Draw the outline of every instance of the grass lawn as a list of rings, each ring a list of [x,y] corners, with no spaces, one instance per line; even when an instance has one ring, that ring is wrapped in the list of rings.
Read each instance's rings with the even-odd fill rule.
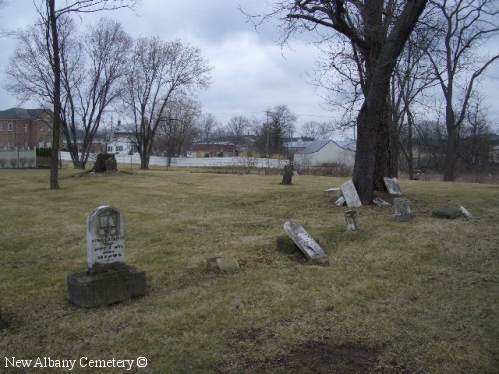
[[[144,355],[150,363],[146,369],[130,371],[149,373],[367,373],[498,373],[499,360],[499,185],[401,181],[402,189],[412,201],[417,215],[412,223],[398,223],[391,220],[391,210],[364,206],[359,213],[361,232],[346,232],[342,208],[335,207],[324,195],[323,189],[340,185],[342,179],[306,176],[295,177],[293,186],[280,186],[280,176],[230,175],[176,171],[153,171],[102,177],[71,178],[72,170],[64,169],[60,191],[48,191],[48,171],[0,171],[0,305],[9,327],[0,331],[0,355],[27,359],[45,356],[62,359],[79,359],[82,355],[94,359],[131,359]],[[66,276],[86,268],[86,215],[105,202],[123,211],[128,223],[128,263],[147,271],[148,295],[142,298],[105,308],[83,311],[67,303]],[[297,220],[319,241],[329,256],[330,266],[308,265],[297,252],[276,249],[276,238],[284,234],[282,226],[287,219]],[[432,207],[464,205],[477,217],[471,222],[430,218]],[[206,259],[217,255],[236,257],[242,266],[236,274],[217,274],[200,265]],[[1,356],[0,373],[8,372]],[[124,372],[116,369],[95,372]]]

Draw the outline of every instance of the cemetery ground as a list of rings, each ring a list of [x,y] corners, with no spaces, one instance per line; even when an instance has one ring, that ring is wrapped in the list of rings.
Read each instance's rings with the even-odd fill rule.
[[[412,201],[416,216],[412,222],[393,222],[391,208],[362,207],[359,212],[360,232],[346,232],[342,208],[335,207],[322,191],[338,186],[347,179],[306,176],[294,177],[292,186],[281,186],[281,176],[230,175],[177,171],[157,171],[122,173],[106,177],[72,178],[73,170],[64,168],[61,180],[62,189],[56,192],[47,190],[47,170],[1,171],[0,306],[8,326],[0,330],[0,353],[25,359],[46,356],[61,359],[78,359],[83,356],[93,359],[133,359],[140,356],[148,357],[148,368],[131,372],[164,373],[347,373],[351,372],[398,373],[493,373],[499,366],[499,185],[401,181],[402,192]],[[128,262],[146,271],[148,284],[147,296],[120,304],[89,310],[76,308],[67,301],[66,276],[86,268],[86,215],[104,202],[118,208],[126,216],[128,227]],[[276,239],[285,236],[282,226],[288,218],[303,225],[322,246],[330,259],[330,266],[309,265],[291,245],[277,250]],[[462,205],[471,211],[475,219],[439,220],[430,216],[434,207]],[[241,265],[238,273],[219,273],[208,270],[202,261],[215,256],[235,257]],[[124,372],[117,369],[94,372]]]

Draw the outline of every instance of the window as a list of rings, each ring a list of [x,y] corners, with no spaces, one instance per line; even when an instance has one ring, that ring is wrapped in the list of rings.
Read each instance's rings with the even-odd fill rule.
[[[27,133],[28,131],[28,124],[25,124],[24,127],[24,132]]]
[[[123,146],[116,146],[116,151],[119,152],[123,151]]]
[[[8,131],[13,131],[14,125],[13,127],[13,123],[9,123],[8,126]]]
[[[113,151],[113,147],[112,146],[108,146],[107,149],[108,152],[112,152]]]

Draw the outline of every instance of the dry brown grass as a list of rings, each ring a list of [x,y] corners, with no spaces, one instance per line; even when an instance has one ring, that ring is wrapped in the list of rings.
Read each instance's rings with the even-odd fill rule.
[[[415,205],[417,216],[413,223],[393,223],[390,211],[365,206],[360,212],[361,232],[345,232],[342,209],[332,206],[322,191],[340,184],[344,179],[306,176],[295,177],[293,186],[281,186],[279,176],[229,175],[172,171],[153,171],[99,178],[70,178],[71,170],[64,170],[61,191],[47,191],[47,171],[20,171],[0,171],[1,186],[0,287],[2,314],[9,321],[9,328],[0,331],[0,350],[5,356],[77,358],[83,355],[95,358],[149,358],[149,368],[138,372],[162,373],[319,372],[425,372],[446,373],[467,372],[494,373],[499,365],[499,291],[498,186],[431,182],[402,182],[402,188]],[[104,202],[123,210],[129,225],[129,262],[147,271],[148,296],[130,302],[94,310],[80,310],[67,303],[65,276],[85,268],[85,215]],[[287,218],[300,222],[319,240],[332,261],[329,267],[306,265],[296,253],[276,250],[276,239],[283,234],[282,225]],[[236,257],[242,265],[238,274],[215,274],[195,265],[215,255]],[[431,207],[465,205],[476,217],[475,221],[444,221],[430,218]]]

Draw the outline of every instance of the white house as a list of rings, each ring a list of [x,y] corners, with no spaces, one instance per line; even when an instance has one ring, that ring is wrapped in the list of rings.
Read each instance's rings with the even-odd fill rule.
[[[318,140],[311,143],[305,148],[294,155],[294,162],[296,166],[300,167],[319,166],[325,164],[341,164],[350,167],[354,165],[355,159],[355,141],[344,141],[322,140]]]
[[[124,154],[129,154],[127,155],[133,154],[137,152],[137,147],[134,141],[134,133],[128,132],[114,132],[110,140],[107,145],[107,153]]]

